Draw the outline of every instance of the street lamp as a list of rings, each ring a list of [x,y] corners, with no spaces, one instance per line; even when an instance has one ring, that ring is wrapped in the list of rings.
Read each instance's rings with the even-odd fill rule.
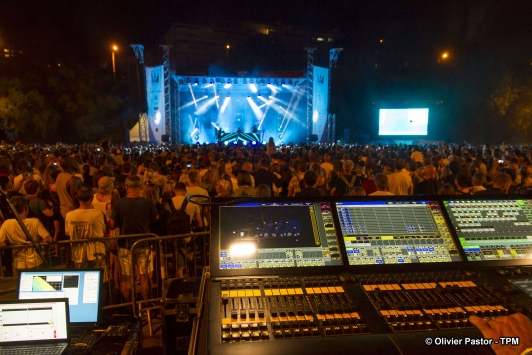
[[[113,76],[116,77],[116,73],[115,58],[115,52],[117,51],[118,47],[115,45],[113,45],[112,48],[112,62],[113,72]]]

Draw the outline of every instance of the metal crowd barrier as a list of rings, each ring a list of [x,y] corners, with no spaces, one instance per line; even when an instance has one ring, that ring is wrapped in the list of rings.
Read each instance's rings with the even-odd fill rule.
[[[68,268],[71,263],[70,245],[81,243],[101,242],[105,247],[105,260],[109,274],[109,280],[106,284],[107,297],[102,310],[107,310],[131,306],[135,316],[142,314],[147,310],[146,315],[150,318],[150,309],[159,309],[165,285],[165,281],[173,275],[168,275],[168,266],[170,261],[177,266],[177,243],[164,243],[171,240],[177,241],[191,236],[191,241],[185,245],[193,255],[192,261],[185,259],[190,277],[201,277],[203,267],[208,264],[207,246],[209,242],[210,232],[200,232],[182,235],[164,236],[162,237],[152,233],[144,234],[125,235],[114,237],[91,238],[90,240],[71,240],[39,244],[43,249],[44,254],[51,268]],[[114,275],[111,275],[109,245],[110,240],[137,238],[130,249],[129,263],[130,267],[131,302],[125,302],[120,287],[120,280],[114,280]],[[150,287],[148,300],[137,301],[137,294],[139,288],[135,281],[135,268],[133,257],[135,250],[148,244],[151,251],[151,261],[153,270],[149,282]],[[32,244],[27,245],[13,245],[1,247],[0,251],[8,252],[15,249],[32,248]],[[16,281],[16,275],[9,277],[4,277],[3,268],[3,261],[0,256],[0,278]],[[54,250],[57,244],[59,251],[57,256],[52,256],[50,251]],[[155,303],[159,306],[146,307],[140,310],[140,305],[149,305]],[[1,293],[14,292],[16,288],[4,289]],[[148,320],[151,334],[151,319]],[[50,261],[55,261],[54,266]]]

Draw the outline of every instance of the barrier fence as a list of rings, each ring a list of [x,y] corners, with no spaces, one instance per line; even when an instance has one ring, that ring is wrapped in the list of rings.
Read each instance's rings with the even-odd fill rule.
[[[39,244],[50,268],[74,268],[71,259],[71,249],[74,244],[99,243],[106,251],[101,256],[105,262],[107,273],[104,292],[105,296],[103,310],[107,310],[131,306],[135,316],[145,314],[150,318],[150,310],[159,308],[167,279],[175,277],[179,260],[184,261],[184,275],[191,277],[201,277],[203,267],[208,265],[208,248],[210,240],[210,232],[201,232],[180,235],[166,236],[159,236],[155,234],[138,234],[113,237],[93,238],[89,240],[71,240]],[[130,245],[128,259],[129,273],[127,277],[131,286],[130,296],[121,293],[121,283],[126,282],[126,276],[119,274],[119,250],[114,254],[115,244],[121,244],[121,240],[128,240]],[[18,277],[12,268],[14,276],[7,276],[5,272],[11,268],[5,264],[6,255],[14,250],[34,247],[30,243],[26,245],[12,245],[1,247],[0,268],[0,278],[6,281],[12,280],[16,282]],[[148,273],[141,276],[140,271],[133,259],[140,249],[143,253],[148,264]],[[3,288],[0,293],[14,292],[16,288]],[[145,300],[139,301],[138,294],[143,294]],[[139,283],[139,277],[144,277],[144,283]],[[151,334],[151,322],[148,318]],[[147,285],[148,289],[141,289]]]

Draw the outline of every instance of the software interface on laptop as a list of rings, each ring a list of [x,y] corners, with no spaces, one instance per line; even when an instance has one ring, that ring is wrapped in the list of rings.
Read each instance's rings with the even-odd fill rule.
[[[42,341],[49,340],[59,341],[68,339],[68,313],[66,305],[66,300],[29,300],[26,302],[16,302],[5,301],[0,304],[0,344],[15,342]]]
[[[101,281],[100,270],[23,270],[20,275],[18,297],[20,299],[60,298],[65,297],[69,299],[70,315],[70,322],[75,324],[78,323],[97,323],[99,312],[100,290]]]

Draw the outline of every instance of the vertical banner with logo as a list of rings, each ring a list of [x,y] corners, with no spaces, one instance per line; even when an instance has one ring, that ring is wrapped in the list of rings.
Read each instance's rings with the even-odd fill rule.
[[[316,66],[314,66],[313,96],[313,100],[312,125],[313,125],[312,134],[317,136],[317,142],[322,142],[322,137],[326,128],[328,101],[328,81],[329,69]]]
[[[148,107],[149,135],[149,141],[159,143],[161,142],[162,135],[166,134],[165,130],[164,87],[163,66],[157,66],[155,67],[146,67],[146,91]]]

